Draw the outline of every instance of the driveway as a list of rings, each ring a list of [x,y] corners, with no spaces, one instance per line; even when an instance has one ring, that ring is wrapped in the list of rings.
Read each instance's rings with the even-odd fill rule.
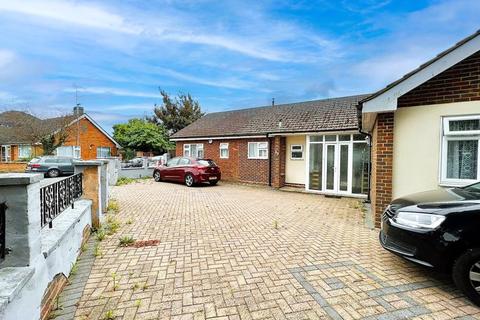
[[[471,305],[454,287],[449,278],[405,261],[383,250],[378,243],[378,231],[365,228],[358,200],[327,198],[317,195],[276,191],[267,188],[225,184],[191,188],[177,184],[146,181],[113,188],[112,195],[119,202],[120,211],[115,217],[123,223],[117,234],[108,237],[98,246],[101,253],[95,260],[90,274],[85,274],[86,284],[74,315],[79,319],[101,319],[113,313],[118,319],[396,319],[412,318],[423,319],[480,318],[480,309]],[[119,236],[129,235],[138,240],[160,240],[157,245],[142,247],[118,247]]]

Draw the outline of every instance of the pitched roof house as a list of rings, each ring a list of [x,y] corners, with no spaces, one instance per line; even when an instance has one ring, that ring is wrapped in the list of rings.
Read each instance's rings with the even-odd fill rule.
[[[411,193],[437,188],[468,185],[480,179],[480,30],[464,39],[398,80],[360,102],[359,106],[362,129],[372,135],[372,160],[371,193],[372,207],[376,223],[380,224],[382,212],[392,199]]]
[[[83,107],[74,107],[74,114],[62,117],[44,119],[40,119],[24,112],[16,111],[9,111],[0,113],[0,162],[7,162],[20,160],[42,155],[43,151],[36,135],[47,133],[54,133],[64,129],[67,135],[65,142],[55,151],[59,155],[70,156],[80,158],[85,160],[108,157],[117,155],[120,145],[98,124],[87,114],[83,112]]]
[[[223,179],[245,182],[271,185],[278,188],[287,185],[301,186],[310,191],[316,192],[364,197],[368,190],[368,150],[365,136],[358,133],[357,104],[369,95],[354,96],[261,107],[208,114],[202,118],[173,135],[170,139],[176,142],[176,156],[189,156],[210,158],[216,161],[222,169]]]

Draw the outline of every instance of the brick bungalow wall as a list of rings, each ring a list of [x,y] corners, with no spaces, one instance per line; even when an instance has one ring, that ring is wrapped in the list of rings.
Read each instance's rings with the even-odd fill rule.
[[[480,100],[480,52],[477,52],[433,78],[402,96],[398,100],[398,107],[402,107],[437,104]]]
[[[377,116],[375,128],[372,137],[372,163],[371,188],[373,191],[371,197],[371,204],[375,214],[375,225],[379,228],[381,220],[381,214],[392,199],[392,180],[393,158],[393,139],[394,117],[394,113],[382,113]]]
[[[248,142],[258,142],[262,141],[269,142],[266,138],[244,139],[214,140],[210,144],[208,140],[194,141],[184,141],[176,143],[176,156],[183,156],[183,145],[191,143],[203,143],[204,149],[204,157],[212,159],[218,164],[222,171],[222,179],[228,181],[235,181],[256,184],[260,184],[267,185],[269,181],[269,159],[248,159]],[[285,138],[276,137],[271,140],[273,155],[271,160],[272,164],[272,186],[277,187],[283,186],[285,182],[285,158],[286,142]],[[229,159],[220,159],[220,143],[229,143]],[[273,150],[279,150],[278,154]]]
[[[77,130],[79,130],[79,138],[81,150],[81,159],[86,160],[97,159],[97,147],[110,147],[112,156],[117,156],[117,149],[114,143],[106,136],[95,126],[87,119],[84,118],[80,120],[80,123],[77,128],[77,122],[68,128],[69,136],[63,145],[66,146],[77,146]]]
[[[479,51],[402,96],[398,100],[398,107],[405,107],[480,100],[480,53]],[[378,114],[378,116],[372,136],[372,174],[371,187],[372,191],[371,195],[372,209],[374,210],[376,226],[379,226],[382,212],[392,199],[393,140],[393,134],[394,122],[393,113]]]

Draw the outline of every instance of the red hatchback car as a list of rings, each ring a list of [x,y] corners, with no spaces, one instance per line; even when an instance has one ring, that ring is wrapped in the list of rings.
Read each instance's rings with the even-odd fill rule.
[[[158,182],[163,181],[168,181],[183,182],[189,187],[190,187],[197,183],[209,182],[212,185],[216,185],[221,178],[221,173],[220,169],[213,160],[207,159],[199,159],[187,157],[177,157],[171,159],[164,165],[157,166],[154,170],[153,175],[154,180]]]

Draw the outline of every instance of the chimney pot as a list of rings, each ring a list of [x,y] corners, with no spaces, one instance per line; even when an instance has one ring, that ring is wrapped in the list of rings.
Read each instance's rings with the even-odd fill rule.
[[[73,114],[76,116],[80,116],[84,114],[84,108],[78,104],[73,108]]]

